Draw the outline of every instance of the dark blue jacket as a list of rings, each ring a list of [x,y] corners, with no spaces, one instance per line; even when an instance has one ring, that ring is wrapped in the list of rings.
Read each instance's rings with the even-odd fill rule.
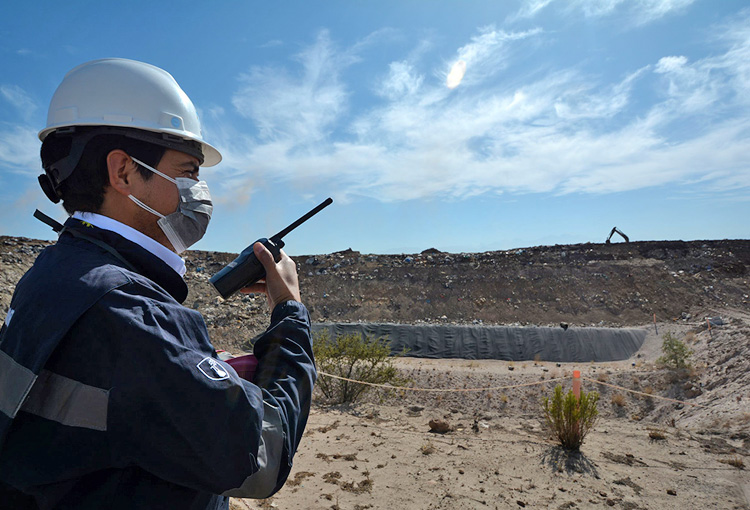
[[[180,305],[187,295],[185,282],[159,258],[116,234],[70,218],[65,229],[83,233],[89,240],[63,233],[56,244],[44,250],[18,284],[0,338],[0,508],[81,509],[85,508],[228,509],[228,495],[266,497],[279,489],[286,480],[309,413],[312,388],[316,375],[312,352],[309,315],[303,305],[292,301],[278,305],[272,312],[270,328],[255,342],[254,353],[260,359],[253,384],[239,378],[230,366],[218,360],[200,313]],[[117,250],[127,264],[91,241],[91,237]]]

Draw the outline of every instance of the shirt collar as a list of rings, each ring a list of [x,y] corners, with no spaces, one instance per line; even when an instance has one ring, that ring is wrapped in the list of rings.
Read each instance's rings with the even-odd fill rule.
[[[186,269],[185,261],[178,255],[153,239],[147,236],[141,232],[112,218],[95,213],[76,211],[72,216],[73,218],[87,222],[101,229],[108,230],[116,233],[128,240],[140,246],[162,260],[181,276],[185,275]]]

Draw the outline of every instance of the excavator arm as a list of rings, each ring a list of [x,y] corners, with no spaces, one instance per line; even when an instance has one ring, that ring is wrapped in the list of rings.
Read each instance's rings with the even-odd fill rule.
[[[617,233],[621,236],[622,236],[626,243],[629,242],[629,239],[627,235],[626,235],[615,226],[611,231],[605,242],[606,244],[610,244],[610,241],[612,237],[615,233]]]

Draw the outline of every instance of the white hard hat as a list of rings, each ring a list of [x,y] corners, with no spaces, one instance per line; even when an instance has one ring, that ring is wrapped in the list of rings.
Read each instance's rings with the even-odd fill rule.
[[[202,166],[214,166],[222,160],[219,151],[203,140],[199,121],[194,105],[170,74],[152,65],[127,59],[109,58],[84,63],[68,72],[54,94],[49,107],[46,127],[38,133],[41,141],[52,132],[78,126],[104,126],[130,128],[155,133],[154,143],[181,150],[174,143],[175,139],[199,142],[203,158]]]

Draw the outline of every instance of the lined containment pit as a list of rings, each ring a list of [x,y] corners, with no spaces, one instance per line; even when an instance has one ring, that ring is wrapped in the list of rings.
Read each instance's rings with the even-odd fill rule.
[[[396,354],[406,350],[409,357],[433,358],[491,359],[511,361],[595,362],[619,361],[630,358],[643,344],[647,333],[645,329],[625,328],[570,328],[455,325],[414,325],[379,323],[315,323],[313,327],[313,334],[327,330],[331,338],[351,334],[360,334],[375,338],[384,338],[390,340],[391,352]]]

